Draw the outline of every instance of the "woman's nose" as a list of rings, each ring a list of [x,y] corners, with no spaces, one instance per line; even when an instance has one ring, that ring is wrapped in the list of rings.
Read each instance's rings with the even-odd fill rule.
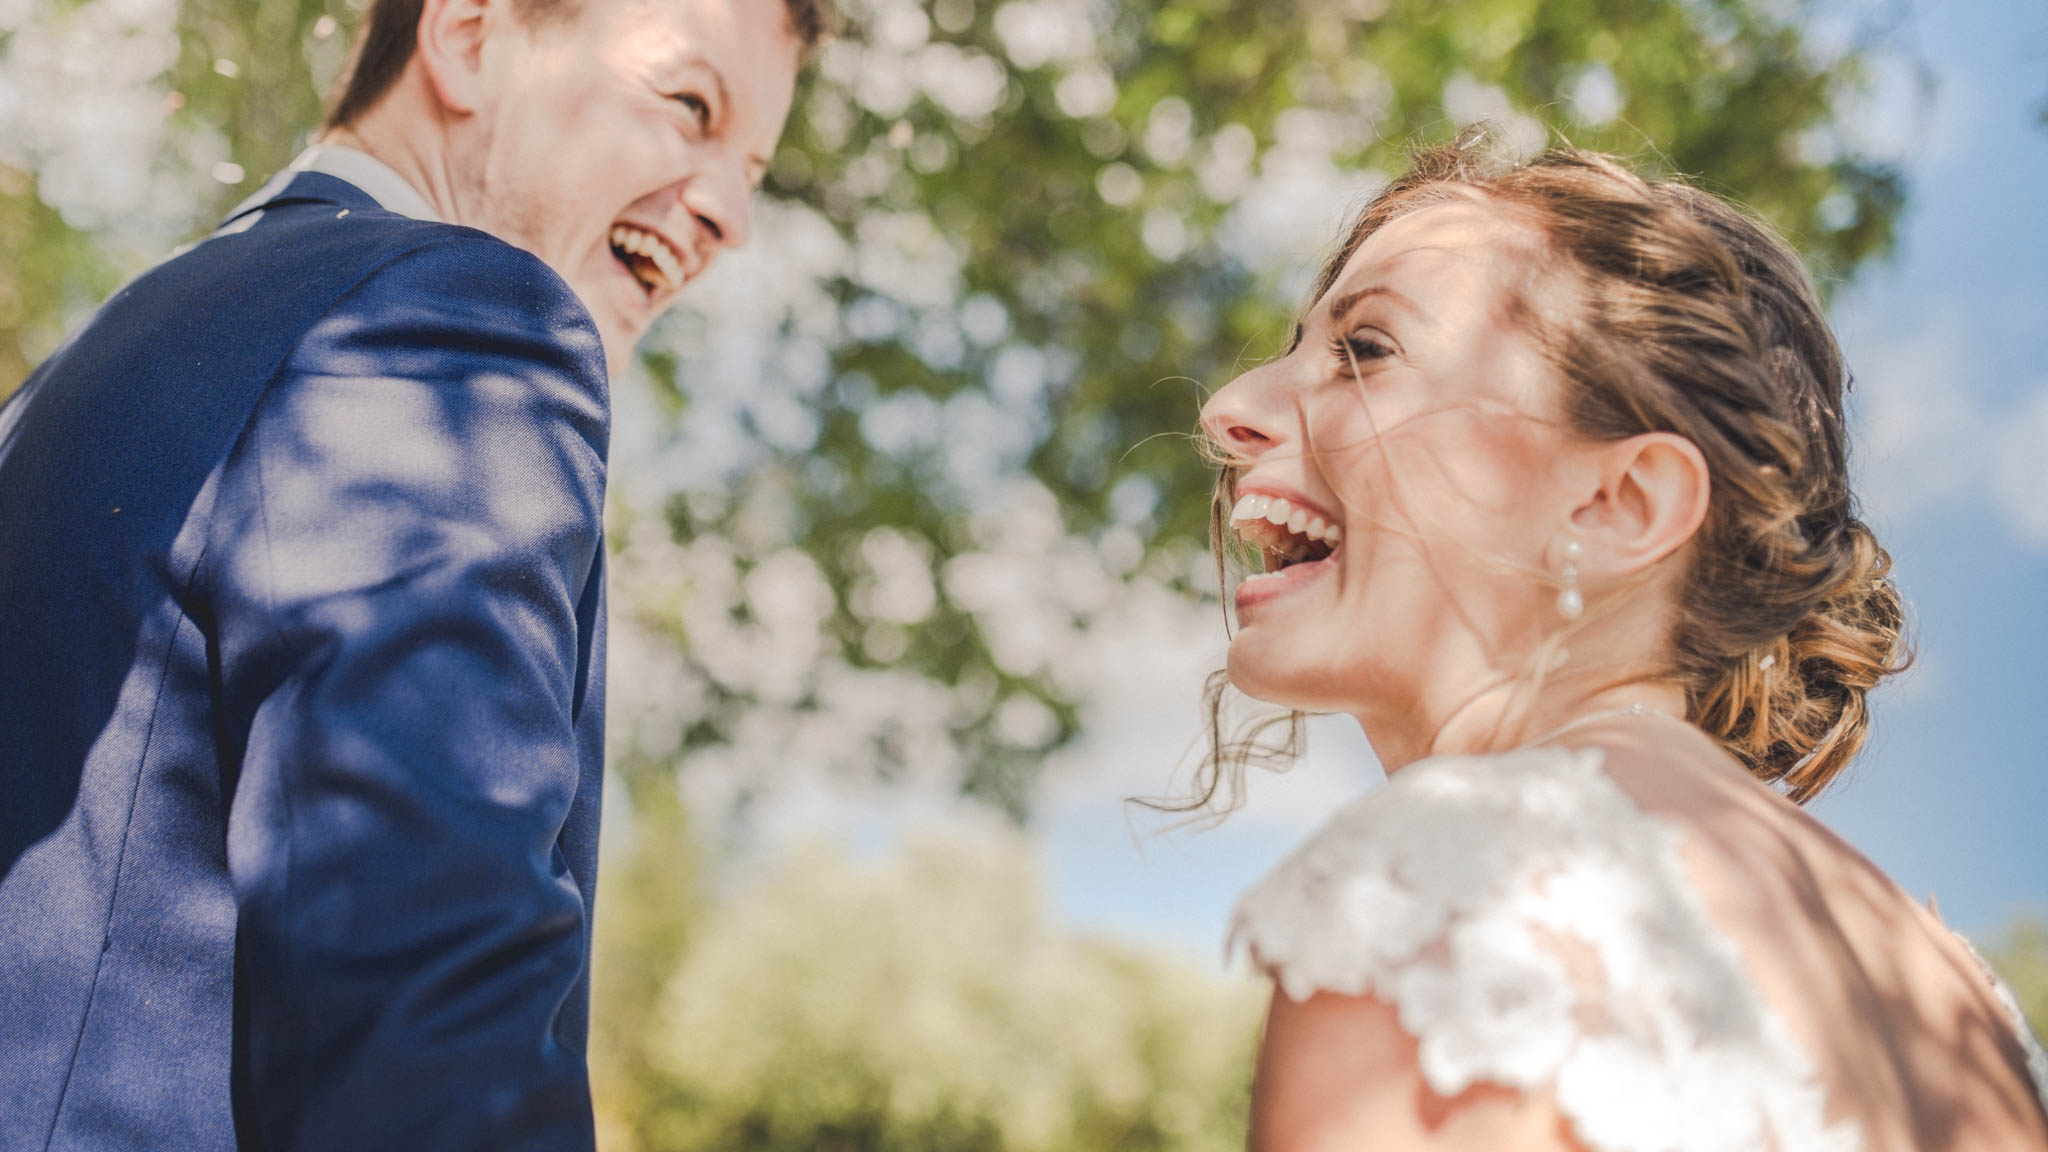
[[[1201,417],[1202,428],[1213,442],[1234,456],[1254,458],[1277,443],[1279,425],[1267,411],[1272,392],[1265,377],[1272,366],[1268,365],[1240,375],[1210,397],[1203,407]]]

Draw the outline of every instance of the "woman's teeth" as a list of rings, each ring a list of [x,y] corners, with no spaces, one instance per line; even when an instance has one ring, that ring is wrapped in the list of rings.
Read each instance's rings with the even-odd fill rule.
[[[651,291],[675,291],[682,287],[685,277],[681,260],[670,246],[655,234],[626,225],[615,224],[611,230],[610,243],[636,277]]]
[[[1342,542],[1342,529],[1282,497],[1270,497],[1258,494],[1247,494],[1239,500],[1230,513],[1229,520],[1232,525],[1256,526],[1263,523],[1282,530],[1291,535],[1334,548]],[[1270,538],[1274,534],[1269,531],[1261,534]]]

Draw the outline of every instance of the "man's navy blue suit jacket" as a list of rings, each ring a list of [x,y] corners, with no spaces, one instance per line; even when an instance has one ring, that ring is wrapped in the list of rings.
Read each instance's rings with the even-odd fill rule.
[[[577,298],[539,259],[479,232],[392,215],[345,181],[305,172],[261,208],[121,290],[0,412],[0,1150],[588,1149],[593,1141],[585,1059],[588,948],[601,782],[603,630],[601,518],[609,407],[599,338]]]

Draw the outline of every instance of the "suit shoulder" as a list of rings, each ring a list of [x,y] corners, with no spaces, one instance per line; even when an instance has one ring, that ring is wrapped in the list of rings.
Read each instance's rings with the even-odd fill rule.
[[[436,301],[467,298],[488,298],[506,307],[547,312],[567,310],[588,324],[587,310],[563,278],[536,255],[482,231],[457,225],[406,220],[407,227],[379,239],[383,258],[373,263],[358,288],[380,292],[403,291]]]
[[[246,297],[259,311],[274,312],[283,300],[309,324],[322,315],[358,309],[377,302],[410,302],[479,320],[558,329],[572,346],[596,343],[596,329],[584,306],[566,282],[537,256],[488,233],[464,226],[415,219],[375,207],[340,208],[326,200],[297,200],[253,211],[235,219],[130,287],[154,294],[222,301]]]
[[[486,293],[509,294],[516,300],[554,303],[577,300],[573,291],[555,271],[534,254],[480,230],[458,225],[406,220],[408,226],[382,239],[386,257],[365,279],[376,279],[387,285],[412,281],[413,289],[451,295]]]
[[[564,280],[538,256],[484,233],[458,225],[418,224],[391,238],[381,255],[308,332],[308,339],[371,328],[390,334],[414,333],[420,345],[453,351],[494,346],[507,352],[520,346],[578,376],[602,381],[605,375],[601,340],[585,305]]]

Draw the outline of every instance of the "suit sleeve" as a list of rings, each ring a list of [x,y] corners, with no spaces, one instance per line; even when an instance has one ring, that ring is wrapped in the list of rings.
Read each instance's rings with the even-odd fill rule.
[[[238,909],[238,1114],[266,1149],[588,1150],[594,1143],[582,1038],[563,1025],[564,1005],[584,971],[587,910],[557,842],[580,778],[576,728],[590,642],[578,614],[598,570],[607,410],[599,339],[570,291],[532,256],[478,236],[437,242],[390,262],[342,300],[296,345],[223,470],[206,562],[219,655],[225,758],[236,773],[226,847]]]

